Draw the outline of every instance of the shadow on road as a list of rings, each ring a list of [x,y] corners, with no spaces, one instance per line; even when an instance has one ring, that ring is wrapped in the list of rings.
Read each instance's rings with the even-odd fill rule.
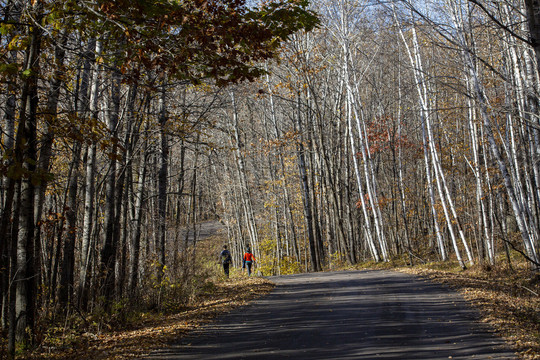
[[[238,309],[220,318],[218,322],[199,331],[168,349],[156,352],[148,359],[276,359],[280,358],[315,359],[515,359],[514,355],[498,337],[494,336],[486,326],[477,322],[477,313],[470,308],[460,296],[446,288],[423,281],[413,276],[389,271],[356,271],[346,272],[305,274],[272,278],[278,285],[272,293],[248,307]]]

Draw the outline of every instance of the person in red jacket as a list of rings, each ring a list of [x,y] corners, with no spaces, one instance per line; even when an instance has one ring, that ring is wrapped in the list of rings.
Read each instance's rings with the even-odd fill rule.
[[[250,248],[248,247],[245,252],[243,258],[243,264],[242,268],[245,269],[247,265],[248,272],[248,276],[251,276],[252,268],[253,263],[255,262],[255,258],[253,254],[251,252]]]

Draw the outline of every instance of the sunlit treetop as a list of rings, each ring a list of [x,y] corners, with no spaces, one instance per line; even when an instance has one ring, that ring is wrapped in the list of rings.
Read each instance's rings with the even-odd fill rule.
[[[219,86],[244,80],[251,80],[263,74],[264,70],[256,64],[261,61],[275,57],[277,51],[290,35],[300,30],[309,31],[318,24],[318,19],[314,12],[308,9],[309,2],[305,0],[274,0],[259,2],[256,6],[252,0],[123,0],[109,1],[100,0],[96,1],[73,1],[72,4],[88,17],[87,26],[98,24],[95,36],[103,35],[109,46],[118,50],[121,61],[119,65],[123,72],[130,73],[150,70],[160,72],[170,77],[189,81],[196,84],[212,78]]]

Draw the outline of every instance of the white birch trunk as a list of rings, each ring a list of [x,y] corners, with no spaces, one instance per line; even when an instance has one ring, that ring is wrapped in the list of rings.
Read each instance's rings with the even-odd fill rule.
[[[479,217],[479,232],[483,233],[484,241],[486,248],[486,253],[489,263],[493,265],[495,262],[495,255],[493,243],[493,239],[489,230],[486,209],[486,205],[484,199],[483,183],[481,174],[479,154],[480,151],[478,143],[478,132],[476,122],[476,118],[474,109],[475,107],[474,101],[469,99],[468,123],[469,127],[469,132],[471,139],[471,150],[473,157],[473,162],[470,166],[475,178],[476,192],[476,199]]]
[[[364,226],[366,230],[365,233],[369,249],[373,258],[377,262],[381,260],[378,249],[375,245],[372,235],[371,222],[370,216],[368,213],[366,200],[364,195],[365,193],[363,188],[362,179],[359,168],[358,164],[357,153],[354,136],[352,129],[352,115],[350,109],[348,109],[347,114],[347,122],[349,129],[349,141],[353,158],[353,162],[357,184],[359,191],[359,196],[361,204],[362,213],[364,217]],[[383,254],[383,259],[386,260],[384,256]]]
[[[427,142],[429,147],[431,162],[434,170],[434,174],[441,203],[456,255],[462,267],[464,266],[458,246],[452,222],[452,216],[455,221],[458,228],[458,231],[467,255],[470,265],[473,265],[473,259],[463,232],[459,223],[459,219],[456,212],[452,197],[447,186],[445,175],[442,168],[433,133],[430,114],[430,103],[429,92],[427,88],[427,81],[424,75],[423,63],[421,58],[420,49],[415,28],[412,28],[413,38],[416,76],[417,80],[417,87],[421,103],[424,123],[427,136]]]
[[[500,152],[494,135],[483,86],[480,81],[472,58],[467,46],[464,36],[462,23],[459,22],[457,18],[458,11],[457,4],[452,3],[454,25],[456,26],[458,41],[462,48],[462,53],[466,68],[466,74],[472,82],[482,117],[486,134],[490,145],[491,151],[498,165],[503,178],[507,193],[513,209],[522,238],[527,255],[538,264],[538,258],[529,229],[529,224],[527,223],[526,204],[516,191],[506,164],[502,155]]]
[[[409,44],[406,40],[398,20],[394,8],[394,17],[400,31],[400,35],[408,55],[410,63],[413,69],[413,74],[416,81],[420,107],[420,112],[423,140],[423,150],[427,184],[430,201],[430,207],[433,218],[436,238],[439,252],[443,261],[447,261],[447,255],[438,221],[438,213],[435,207],[436,202],[434,189],[433,188],[432,174],[429,160],[430,156],[428,149],[427,127],[425,119],[428,113],[428,110],[425,104],[425,97],[420,85],[423,81],[423,74],[418,70],[416,62],[417,56],[412,54]],[[452,240],[458,261],[462,262],[460,254],[454,237],[453,236]]]
[[[84,211],[81,256],[79,284],[79,295],[84,297],[87,286],[87,276],[91,260],[91,235],[93,219],[94,201],[94,183],[96,155],[96,145],[94,141],[88,146],[87,153],[87,158],[85,182]],[[99,77],[100,67],[96,61],[92,74],[90,92],[89,107],[88,111],[92,119],[97,119],[98,97],[100,75]],[[100,40],[96,41],[95,54],[96,58],[101,55],[102,48],[102,44]]]
[[[380,261],[381,257],[385,261],[389,260],[386,241],[382,227],[381,216],[376,194],[375,186],[373,182],[374,178],[371,172],[372,168],[367,154],[368,150],[367,135],[362,126],[356,99],[359,98],[359,93],[354,91],[350,81],[354,81],[357,85],[359,81],[351,72],[349,66],[351,62],[350,46],[349,15],[352,10],[347,3],[340,3],[340,27],[334,35],[337,41],[341,44],[342,50],[342,61],[343,65],[341,82],[345,84],[347,109],[346,110],[348,132],[351,151],[362,211],[364,219],[365,233],[367,241],[371,254],[375,261]],[[371,213],[379,246],[379,250],[374,242],[371,218],[368,212],[368,202],[371,209]],[[360,141],[359,151],[357,151],[353,121],[354,116],[355,123]],[[362,177],[357,156],[358,152],[362,155],[362,159],[364,167],[364,173]],[[365,183],[365,190],[362,181],[363,176]],[[364,198],[366,193],[368,196],[368,201]]]
[[[251,249],[256,253],[258,253],[258,247],[259,243],[258,238],[258,234],[256,222],[248,186],[243,156],[241,152],[241,142],[239,133],[238,112],[234,94],[231,90],[230,94],[232,103],[232,121],[235,144],[235,157],[241,188],[241,196],[244,213],[246,219],[248,232],[250,236],[250,241]]]

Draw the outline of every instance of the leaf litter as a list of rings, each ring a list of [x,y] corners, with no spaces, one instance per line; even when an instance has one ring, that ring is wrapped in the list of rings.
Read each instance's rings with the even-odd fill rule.
[[[275,286],[265,278],[255,277],[248,278],[239,276],[215,284],[214,290],[199,297],[195,303],[174,314],[143,314],[142,319],[138,324],[132,324],[132,329],[124,329],[108,331],[97,334],[87,332],[79,335],[74,339],[70,339],[70,346],[54,347],[44,345],[40,347],[40,351],[35,351],[26,359],[37,360],[65,360],[78,359],[107,360],[118,360],[139,358],[176,340],[186,335],[193,330],[207,324],[220,315],[247,304],[251,301],[270,292]]]
[[[185,336],[192,331],[214,320],[217,316],[244,305],[255,299],[268,293],[274,288],[274,284],[264,278],[254,277],[233,276],[230,280],[225,280],[216,283],[212,290],[200,296],[191,304],[180,311],[170,314],[143,313],[138,322],[125,329],[111,329],[97,333],[87,332],[73,336],[61,346],[44,343],[41,347],[26,358],[33,360],[60,360],[75,359],[118,360],[139,358],[176,340]],[[513,347],[520,358],[526,360],[540,360],[540,278],[530,276],[530,270],[523,267],[511,271],[502,267],[498,268],[488,268],[481,266],[472,267],[464,271],[435,264],[409,267],[386,264],[376,266],[414,274],[450,287],[462,294],[469,303],[479,311],[482,321],[488,324]]]
[[[522,360],[540,360],[540,280],[538,276],[531,275],[530,269],[525,266],[512,270],[502,267],[495,268],[484,266],[476,266],[463,271],[458,271],[442,269],[430,265],[414,267],[400,267],[395,270],[414,274],[448,286],[461,293],[468,302],[479,311],[482,322],[490,324],[498,334],[504,338]]]

